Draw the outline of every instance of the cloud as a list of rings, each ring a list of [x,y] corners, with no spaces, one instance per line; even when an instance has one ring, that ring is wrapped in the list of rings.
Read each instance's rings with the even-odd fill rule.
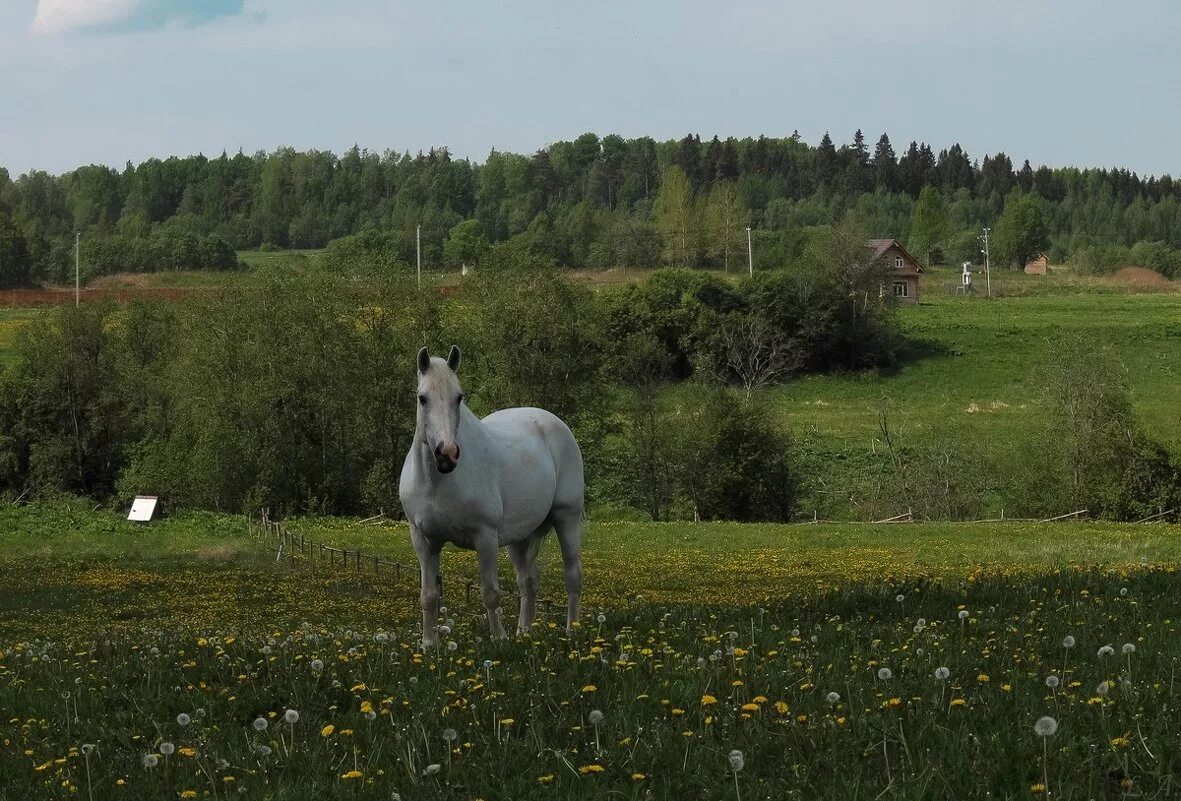
[[[244,0],[39,0],[32,30],[40,34],[58,34],[70,32],[97,32],[118,33],[156,29],[172,25],[191,26],[242,13],[245,4]]]
[[[44,34],[55,34],[114,23],[125,19],[132,14],[140,4],[140,0],[39,0],[36,15],[32,25],[33,32]]]

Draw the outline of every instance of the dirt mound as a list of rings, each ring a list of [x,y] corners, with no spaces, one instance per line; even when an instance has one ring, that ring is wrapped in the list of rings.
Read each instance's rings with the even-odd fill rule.
[[[1151,269],[1142,267],[1130,266],[1118,271],[1113,277],[1116,282],[1134,286],[1157,287],[1169,286],[1171,282],[1166,277]]]

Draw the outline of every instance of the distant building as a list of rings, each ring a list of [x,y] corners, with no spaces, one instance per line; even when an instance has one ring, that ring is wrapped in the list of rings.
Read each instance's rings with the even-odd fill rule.
[[[873,239],[868,242],[872,260],[883,259],[888,271],[887,281],[882,288],[882,296],[890,294],[900,303],[917,303],[919,299],[919,279],[923,271],[918,263],[896,239]]]
[[[1047,256],[1043,253],[1024,265],[1024,270],[1025,274],[1046,275],[1050,272]]]

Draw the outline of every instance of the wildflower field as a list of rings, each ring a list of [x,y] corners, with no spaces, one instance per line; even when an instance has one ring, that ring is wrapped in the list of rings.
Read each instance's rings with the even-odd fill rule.
[[[447,580],[475,571],[469,554],[445,562],[444,646],[428,653],[418,648],[416,581],[281,562],[241,519],[200,514],[136,528],[107,513],[52,505],[0,510],[0,799],[339,798],[407,799],[728,798],[1169,798],[1178,795],[1181,740],[1175,672],[1181,652],[1176,566],[1181,532],[1171,526],[726,526],[591,524],[586,533],[587,605],[581,625],[571,633],[549,618],[522,638],[492,643],[480,610],[448,590]],[[308,536],[396,555],[405,554],[404,529],[308,519]],[[556,598],[556,576],[542,590]]]

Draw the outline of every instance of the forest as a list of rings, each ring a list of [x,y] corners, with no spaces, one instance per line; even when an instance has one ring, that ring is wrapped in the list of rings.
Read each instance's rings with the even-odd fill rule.
[[[482,163],[453,157],[445,146],[418,153],[350,149],[343,154],[282,148],[269,153],[153,158],[120,170],[91,164],[57,176],[37,170],[13,178],[0,168],[0,284],[60,283],[72,278],[74,235],[79,231],[85,278],[120,272],[235,268],[237,249],[316,249],[349,235],[379,236],[390,259],[412,264],[419,227],[425,268],[442,270],[475,263],[495,244],[513,241],[567,268],[662,267],[745,269],[748,225],[755,269],[775,269],[800,258],[816,233],[846,221],[878,237],[897,237],[925,263],[979,261],[978,233],[992,226],[994,263],[1016,267],[1041,252],[1082,272],[1106,272],[1133,263],[1172,277],[1181,272],[1181,185],[1168,175],[1144,177],[1124,169],[1037,166],[999,152],[976,158],[958,144],[938,150],[917,141],[897,150],[884,132],[872,147],[860,130],[838,147],[827,133],[815,146],[793,136],[703,140],[698,134],[668,141],[587,133],[571,141],[558,141],[530,155],[492,151]]]

